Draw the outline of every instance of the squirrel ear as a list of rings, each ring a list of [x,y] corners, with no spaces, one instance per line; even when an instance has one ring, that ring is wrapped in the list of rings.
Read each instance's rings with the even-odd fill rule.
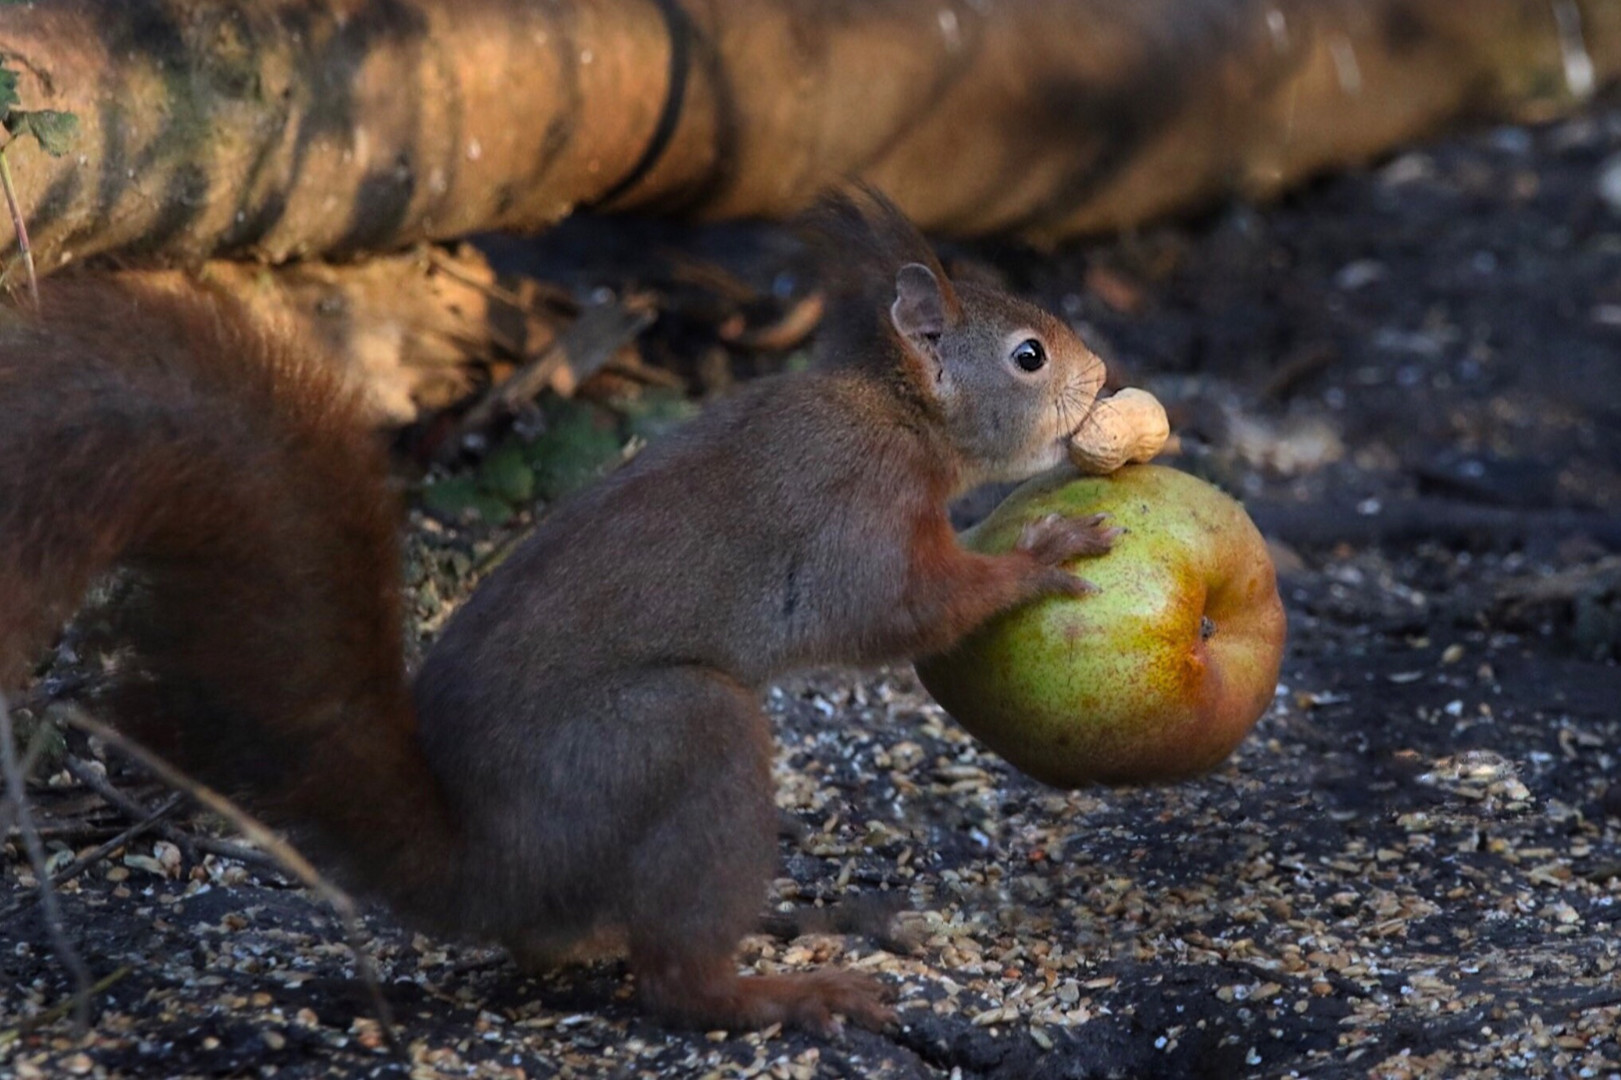
[[[945,303],[940,282],[929,268],[919,263],[908,263],[900,268],[896,277],[896,297],[890,309],[890,317],[895,328],[908,342],[920,347],[932,356],[939,337],[944,332],[946,320]]]

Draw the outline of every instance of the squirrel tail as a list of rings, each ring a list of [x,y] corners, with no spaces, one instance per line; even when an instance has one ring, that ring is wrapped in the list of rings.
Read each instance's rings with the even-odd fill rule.
[[[85,631],[118,647],[104,710],[124,729],[213,785],[241,793],[355,886],[379,894],[435,923],[456,841],[441,791],[419,744],[404,667],[396,506],[386,488],[386,456],[363,422],[357,398],[331,374],[256,328],[228,301],[96,282],[51,282],[38,319],[0,311],[0,687],[17,687],[41,648],[100,578],[117,568],[105,614]]]

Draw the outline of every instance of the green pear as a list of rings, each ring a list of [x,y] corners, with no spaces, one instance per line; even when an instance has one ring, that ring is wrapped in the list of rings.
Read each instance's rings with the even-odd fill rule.
[[[1081,477],[1068,469],[1042,475],[1015,490],[992,514],[961,538],[967,548],[991,555],[1012,551],[1026,522],[1054,513],[1076,517],[1103,513],[1122,531],[1109,554],[1072,561],[1066,567],[1097,586],[1089,596],[1046,598],[996,617],[949,651],[916,663],[924,685],[961,724],[1020,770],[1045,783],[1068,788],[1093,782],[1134,783],[1182,779],[1211,769],[1228,756],[1270,704],[1277,684],[1285,637],[1285,618],[1267,545],[1240,505],[1208,483],[1172,468],[1135,464],[1103,477]]]

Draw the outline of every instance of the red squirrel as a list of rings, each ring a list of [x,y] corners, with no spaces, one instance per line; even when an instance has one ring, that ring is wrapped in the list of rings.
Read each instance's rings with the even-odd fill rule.
[[[854,192],[824,217],[842,266],[813,370],[752,381],[549,515],[452,618],[412,684],[404,671],[396,503],[385,487],[386,457],[337,380],[220,301],[82,281],[51,282],[38,320],[11,316],[0,327],[0,687],[14,687],[97,575],[125,568],[114,616],[122,672],[105,706],[121,725],[207,780],[243,793],[349,884],[382,898],[411,923],[442,934],[504,943],[523,965],[553,962],[587,939],[622,942],[644,1006],[673,1023],[745,1028],[780,1022],[827,1030],[836,1013],[873,1028],[893,1020],[882,983],[849,970],[743,977],[734,950],[758,919],[776,854],[770,735],[759,692],[775,675],[817,664],[871,664],[938,652],[993,614],[1037,597],[1088,589],[1059,563],[1107,549],[1114,535],[1100,519],[1038,521],[1011,554],[986,557],[957,545],[946,503],[974,483],[1023,477],[1059,463],[1103,382],[1103,365],[1065,325],[1040,309],[989,288],[950,282],[924,240],[877,194]]]

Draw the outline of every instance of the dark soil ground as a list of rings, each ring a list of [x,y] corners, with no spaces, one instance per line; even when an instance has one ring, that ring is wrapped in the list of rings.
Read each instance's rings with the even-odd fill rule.
[[[62,897],[69,931],[97,976],[119,975],[95,1000],[89,1037],[45,1013],[70,991],[33,907],[0,920],[0,1069],[19,1075],[227,1076],[866,1077],[1621,1076],[1621,491],[1621,207],[1603,199],[1605,178],[1621,189],[1621,109],[1612,103],[1549,127],[1478,131],[1315,186],[1269,209],[1244,208],[1050,256],[1016,249],[952,249],[957,270],[994,276],[1062,312],[1087,332],[1124,382],[1147,386],[1171,405],[1186,448],[1178,463],[1243,495],[1275,544],[1292,633],[1276,704],[1236,755],[1212,776],[1169,788],[1062,793],[1036,785],[979,747],[923,695],[910,671],[813,673],[770,692],[780,734],[780,803],[800,828],[784,840],[779,909],[875,895],[905,907],[885,933],[750,939],[744,961],[764,971],[834,961],[880,973],[898,991],[902,1026],[891,1034],[669,1033],[636,1015],[621,970],[611,963],[527,980],[502,955],[413,937],[375,913],[376,951],[411,1054],[408,1066],[383,1055],[339,930],[320,904],[263,868],[186,848],[185,839],[140,839],[73,882]],[[73,785],[36,792],[71,852],[127,825]],[[427,565],[463,567],[483,549],[453,531],[424,527],[413,548]],[[13,859],[5,891],[18,898],[28,873]]]

